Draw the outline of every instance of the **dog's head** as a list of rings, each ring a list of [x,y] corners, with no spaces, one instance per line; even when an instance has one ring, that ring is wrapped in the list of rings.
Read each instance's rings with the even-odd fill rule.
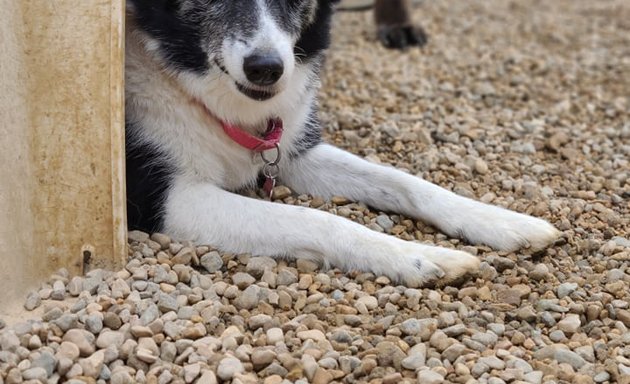
[[[161,61],[167,70],[185,81],[187,87],[211,103],[220,102],[213,94],[220,90],[223,99],[248,104],[254,108],[255,104],[272,105],[288,89],[296,86],[304,88],[321,61],[322,53],[329,45],[329,31],[333,0],[127,0],[128,10],[134,18],[136,26],[144,32],[146,49]],[[211,105],[215,110],[223,107]]]

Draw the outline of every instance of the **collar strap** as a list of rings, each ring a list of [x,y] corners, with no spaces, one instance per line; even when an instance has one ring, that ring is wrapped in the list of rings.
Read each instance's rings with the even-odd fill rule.
[[[222,128],[227,135],[238,144],[247,149],[257,152],[262,152],[274,148],[279,144],[283,131],[283,123],[281,119],[277,118],[275,119],[270,119],[268,122],[267,130],[262,138],[250,134],[241,129],[237,126],[223,121],[221,121]]]

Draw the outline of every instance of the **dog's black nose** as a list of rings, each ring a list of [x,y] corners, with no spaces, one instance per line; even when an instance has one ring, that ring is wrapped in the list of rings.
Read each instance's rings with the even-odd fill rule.
[[[280,57],[274,54],[266,55],[261,55],[255,54],[246,57],[244,60],[243,69],[248,80],[254,84],[261,86],[267,86],[275,84],[281,77],[284,69],[282,61]]]

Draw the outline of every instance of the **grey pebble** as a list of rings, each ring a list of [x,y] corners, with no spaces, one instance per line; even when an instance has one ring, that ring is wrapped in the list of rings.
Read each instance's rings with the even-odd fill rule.
[[[34,292],[30,292],[28,296],[24,305],[24,308],[29,311],[33,310],[41,305],[41,298],[38,293]]]
[[[218,252],[213,251],[203,255],[200,259],[200,264],[205,268],[208,273],[214,273],[221,269],[223,265],[223,261],[220,256]]]

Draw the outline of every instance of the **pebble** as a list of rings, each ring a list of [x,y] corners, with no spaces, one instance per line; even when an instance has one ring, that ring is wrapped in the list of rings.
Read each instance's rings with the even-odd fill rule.
[[[214,273],[218,271],[223,265],[223,261],[220,256],[218,252],[212,251],[200,257],[200,264],[205,268],[208,273]]]
[[[30,292],[28,296],[24,305],[24,308],[29,311],[31,311],[37,308],[41,305],[41,299],[38,293],[34,292]]]
[[[22,373],[22,377],[26,380],[37,380],[41,382],[43,382],[47,381],[47,377],[48,377],[47,373],[45,369],[40,367],[35,367],[26,370]]]
[[[230,380],[236,375],[244,372],[244,368],[242,363],[237,359],[233,357],[224,357],[219,363],[217,370],[217,375],[220,379],[225,381]]]
[[[560,285],[559,285],[557,289],[557,297],[561,299],[572,294],[578,287],[579,286],[575,283],[564,283]]]
[[[268,344],[273,345],[284,340],[284,336],[283,332],[281,328],[269,328],[266,333],[267,337],[267,340]]]
[[[318,330],[309,330],[305,331],[301,331],[296,334],[299,339],[303,340],[309,340],[322,341],[326,339],[324,333]]]
[[[95,352],[95,342],[96,338],[93,334],[87,331],[79,329],[71,329],[66,332],[62,340],[68,342],[75,344],[78,348],[81,356],[88,356]]]
[[[246,272],[252,276],[257,279],[261,278],[265,270],[272,270],[277,267],[277,262],[273,259],[269,257],[251,257],[248,262],[246,268]]]
[[[439,374],[431,370],[420,370],[417,375],[417,379],[419,383],[428,384],[437,384],[442,383],[444,382],[444,378]]]
[[[557,325],[558,329],[562,331],[566,334],[570,335],[577,332],[580,328],[581,324],[580,316],[575,314],[568,314],[565,318],[558,322]]]

